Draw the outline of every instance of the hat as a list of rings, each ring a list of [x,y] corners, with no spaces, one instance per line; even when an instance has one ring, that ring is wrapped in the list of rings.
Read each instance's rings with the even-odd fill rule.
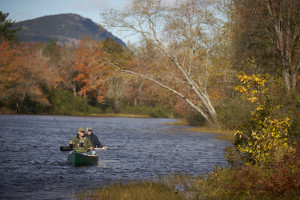
[[[85,131],[84,128],[80,128],[79,127],[78,132],[84,132]]]
[[[92,131],[92,127],[87,127],[86,131]]]

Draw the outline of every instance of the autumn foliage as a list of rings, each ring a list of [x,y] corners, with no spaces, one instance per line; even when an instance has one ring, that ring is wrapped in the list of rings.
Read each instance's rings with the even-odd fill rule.
[[[77,76],[74,79],[77,83],[80,89],[78,92],[79,95],[90,98],[95,97],[99,102],[103,102],[107,89],[107,80],[110,75],[112,70],[108,64],[104,62],[102,58],[106,56],[104,52],[99,48],[99,43],[88,39],[86,40],[82,40],[78,49],[76,53],[75,68],[77,72]]]
[[[40,49],[39,44],[29,43],[25,43],[12,48],[7,42],[2,42],[0,49],[1,77],[1,94],[0,99],[8,101],[15,103],[17,110],[22,109],[22,105],[24,101],[29,100],[45,105],[50,105],[46,95],[43,91],[42,86],[55,87],[59,79],[52,71],[47,64],[47,60],[42,54]]]
[[[282,107],[280,105],[275,107],[268,104],[268,99],[267,94],[268,89],[266,85],[268,75],[255,75],[249,76],[245,74],[240,74],[239,78],[243,84],[235,88],[244,94],[249,101],[257,105],[256,109],[251,114],[252,127],[247,127],[244,131],[239,130],[235,131],[237,149],[242,153],[245,164],[250,164],[268,166],[273,163],[282,161],[284,157],[296,150],[288,143],[289,129],[291,125],[291,121],[289,117],[282,117],[278,119],[274,114],[274,112]]]

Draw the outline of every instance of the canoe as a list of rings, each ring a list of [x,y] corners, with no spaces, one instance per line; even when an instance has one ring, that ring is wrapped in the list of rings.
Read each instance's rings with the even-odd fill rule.
[[[97,154],[93,155],[85,155],[80,153],[76,153],[75,151],[69,153],[67,161],[68,164],[73,166],[75,167],[79,166],[96,165],[98,162],[98,156]]]

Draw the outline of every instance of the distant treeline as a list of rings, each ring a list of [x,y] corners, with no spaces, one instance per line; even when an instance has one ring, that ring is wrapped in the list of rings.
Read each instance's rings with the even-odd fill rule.
[[[128,113],[147,114],[157,117],[180,117],[185,119],[187,124],[200,126],[205,125],[234,129],[247,122],[251,113],[251,107],[235,89],[240,83],[236,76],[241,73],[250,74],[270,74],[268,98],[275,104],[284,104],[284,113],[289,114],[294,121],[298,120],[299,114],[295,108],[299,105],[299,90],[292,78],[296,70],[289,70],[290,82],[285,80],[287,75],[282,69],[293,68],[297,61],[297,52],[299,52],[299,35],[290,50],[290,66],[283,66],[282,61],[286,59],[276,48],[277,38],[266,37],[264,32],[266,24],[271,27],[273,22],[267,19],[263,25],[259,19],[266,19],[269,15],[263,11],[259,16],[248,15],[256,6],[245,0],[243,3],[225,4],[219,5],[219,12],[227,16],[226,22],[212,16],[190,10],[191,18],[203,15],[203,21],[188,21],[187,16],[181,16],[181,20],[170,22],[168,34],[178,34],[178,37],[170,37],[169,45],[151,39],[151,29],[139,45],[129,45],[128,48],[116,43],[111,39],[106,39],[102,41],[95,41],[88,37],[82,38],[78,47],[59,46],[53,38],[49,43],[35,42],[19,42],[16,36],[17,29],[12,29],[13,21],[7,19],[8,15],[1,12],[2,17],[6,23],[1,30],[1,78],[0,109],[2,113],[27,113],[73,115],[84,115],[102,113]],[[206,27],[213,35],[201,30],[206,22],[205,17],[209,18],[211,24]],[[187,30],[178,23],[190,23],[195,30]],[[218,29],[210,29],[217,26],[220,31],[212,31]],[[190,34],[189,39],[184,32]],[[179,17],[183,13],[177,13]],[[257,32],[253,30],[262,30]]]

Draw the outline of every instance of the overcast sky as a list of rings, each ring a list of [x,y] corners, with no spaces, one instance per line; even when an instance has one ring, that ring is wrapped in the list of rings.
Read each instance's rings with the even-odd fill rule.
[[[73,13],[78,14],[84,17],[92,19],[95,23],[101,24],[101,20],[100,13],[101,9],[111,8],[115,8],[122,9],[127,5],[130,0],[0,0],[0,10],[5,13],[9,13],[9,18],[16,21],[22,21],[48,15],[67,13]],[[116,30],[108,30],[125,42],[132,41],[130,42],[135,42],[135,38],[127,37],[121,33]]]

